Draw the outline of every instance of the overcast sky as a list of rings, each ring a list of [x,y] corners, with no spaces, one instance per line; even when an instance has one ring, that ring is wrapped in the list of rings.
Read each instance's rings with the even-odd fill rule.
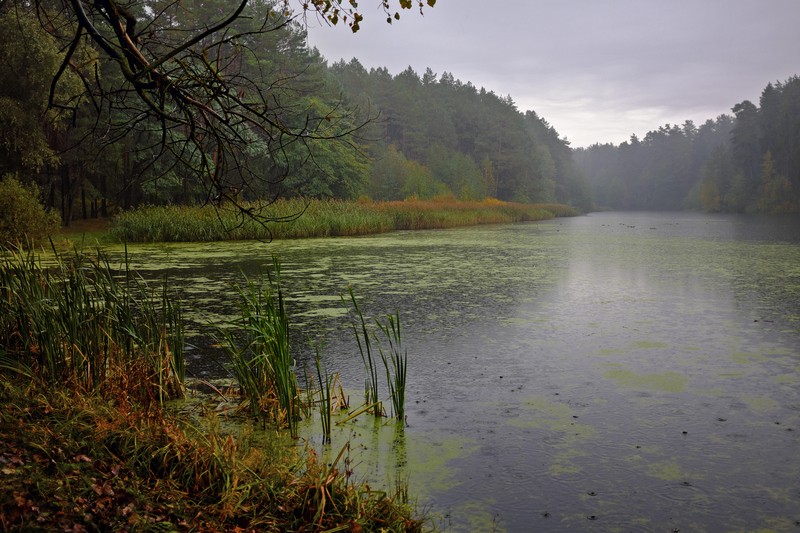
[[[438,75],[447,70],[456,78],[502,95],[511,95],[521,111],[533,109],[576,147],[608,142],[616,144],[664,125],[693,120],[698,124],[729,111],[733,105],[747,99],[756,103],[767,82],[783,81],[800,73],[800,0],[437,0],[436,6],[420,16],[417,11],[404,11],[400,21],[387,25],[376,0],[360,0],[365,20],[355,36],[345,27],[324,27],[309,20],[309,41],[329,62],[356,57],[366,68],[385,67],[394,75],[411,66],[420,76],[428,66]]]

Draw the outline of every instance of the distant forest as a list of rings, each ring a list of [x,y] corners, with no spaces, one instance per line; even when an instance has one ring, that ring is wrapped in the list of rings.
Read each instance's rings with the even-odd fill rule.
[[[589,190],[580,172],[574,165],[571,150],[555,129],[533,111],[520,113],[510,96],[502,96],[456,79],[447,71],[438,76],[429,67],[421,77],[411,67],[393,76],[384,68],[367,70],[355,58],[349,62],[339,61],[328,69],[341,84],[349,101],[363,110],[372,110],[378,117],[365,134],[365,145],[373,159],[365,192],[375,199],[399,199],[413,195],[427,197],[451,194],[461,199],[476,199],[488,196],[504,200],[523,202],[556,202],[575,205],[587,209],[592,206]]]
[[[699,209],[711,212],[762,212],[767,213],[796,212],[800,210],[800,78],[795,76],[784,82],[769,83],[762,92],[758,106],[747,100],[732,106],[733,115],[724,114],[699,126],[688,120],[681,126],[668,124],[646,134],[642,140],[633,135],[630,140],[619,145],[601,144],[574,150],[575,161],[590,183],[595,205],[604,208],[628,210],[666,210]]]
[[[800,81],[797,77],[765,87],[758,107],[747,100],[733,107],[733,116],[723,115],[698,127],[688,121],[681,126],[667,125],[617,146],[609,144],[573,149],[544,118],[532,111],[520,112],[512,99],[459,80],[449,73],[417,72],[410,68],[393,75],[385,68],[366,69],[355,59],[329,64],[316,49],[307,48],[305,30],[266,3],[254,3],[227,31],[240,34],[185,50],[185,59],[162,62],[179,100],[165,100],[161,107],[143,106],[142,89],[121,76],[115,62],[75,39],[69,69],[64,69],[65,46],[44,29],[32,11],[0,9],[0,53],[8,72],[0,87],[0,176],[16,175],[21,182],[38,184],[45,204],[62,214],[62,221],[105,215],[141,205],[186,204],[294,197],[391,200],[445,196],[468,200],[488,197],[517,202],[569,204],[584,209],[704,209],[710,211],[797,211],[800,207]],[[199,21],[217,19],[229,9],[223,0],[208,0],[181,19],[170,19],[163,32],[181,33]],[[267,20],[269,28],[252,26],[256,20]],[[137,15],[144,21],[154,13],[146,10]],[[50,83],[58,71],[59,84]]]

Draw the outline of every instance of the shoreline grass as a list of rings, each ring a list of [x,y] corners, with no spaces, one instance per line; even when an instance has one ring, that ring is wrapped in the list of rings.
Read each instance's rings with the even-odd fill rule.
[[[509,223],[546,220],[563,216],[575,216],[580,213],[572,207],[558,204],[524,204],[488,199],[481,201],[460,201],[449,198],[426,200],[415,199],[389,202],[296,199],[280,199],[272,204],[248,204],[244,207],[257,217],[267,217],[275,222],[263,223],[232,206],[146,206],[120,214],[113,221],[109,230],[112,237],[123,242],[200,242],[230,240],[262,240],[365,235],[401,230],[441,229],[476,225]]]
[[[120,408],[114,401],[33,383],[21,385],[0,374],[0,463],[3,489],[0,493],[0,521],[3,531],[422,531],[424,526],[400,495],[371,490],[355,482],[335,464],[327,464],[312,451],[287,446],[277,438],[264,439],[260,432],[243,430],[235,435],[222,431],[211,406],[205,419],[191,422],[175,415]]]
[[[300,410],[299,390],[289,340],[289,323],[280,282],[280,265],[278,259],[273,257],[274,281],[270,273],[266,283],[256,283],[247,279],[245,285],[234,287],[240,298],[240,316],[225,327],[218,328],[219,334],[228,353],[232,368],[250,412],[254,417],[274,420],[288,428],[293,438],[297,436],[297,422]]]
[[[318,459],[314,450],[288,446],[278,435],[246,425],[226,431],[215,400],[202,407],[199,417],[169,411],[166,401],[185,397],[182,311],[165,284],[160,290],[152,290],[125,265],[114,270],[104,255],[58,255],[55,264],[44,268],[30,251],[0,250],[0,423],[0,525],[3,531],[59,530],[68,531],[307,531],[311,530],[422,531],[423,523],[403,498],[355,482],[350,471]],[[262,376],[273,382],[279,420],[287,420],[292,438],[298,390],[288,347],[288,323],[277,277],[275,294],[250,284],[243,291],[243,332],[250,338],[242,353],[245,364],[255,355],[264,360],[255,371],[244,371],[261,385]],[[336,378],[326,376],[326,393],[329,407]],[[261,410],[262,391],[256,387],[249,400]]]
[[[107,257],[100,250],[93,256],[76,251],[71,254],[55,253],[55,265],[47,269],[38,262],[34,251],[8,250],[3,254],[0,266],[0,367],[50,385],[67,385],[83,391],[115,394],[121,392],[139,402],[163,404],[166,400],[182,396],[184,375],[183,326],[180,303],[168,289],[166,278],[160,291],[152,289],[129,269],[127,262],[120,271],[111,268]]]

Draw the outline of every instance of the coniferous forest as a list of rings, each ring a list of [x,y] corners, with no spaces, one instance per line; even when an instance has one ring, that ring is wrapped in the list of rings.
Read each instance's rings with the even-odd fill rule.
[[[723,114],[698,126],[689,120],[682,125],[665,125],[649,132],[641,139],[635,136],[620,145],[598,144],[574,151],[575,162],[589,180],[595,205],[613,209],[664,210],[699,209],[711,212],[758,212],[767,213],[796,212],[800,207],[800,78],[795,76],[783,82],[768,83],[762,92],[758,105],[746,100],[731,106],[732,114]]]
[[[508,201],[569,204],[582,209],[668,210],[691,209],[732,212],[786,212],[800,209],[800,79],[768,83],[757,105],[747,100],[732,106],[732,112],[699,124],[665,125],[619,145],[601,144],[574,149],[543,116],[518,109],[513,100],[443,72],[405,70],[394,75],[385,68],[365,69],[357,59],[330,63],[316,50],[307,48],[304,27],[266,1],[248,5],[248,12],[228,24],[231,34],[220,40],[201,39],[174,58],[171,51],[155,63],[165,71],[147,85],[117,66],[120,60],[89,41],[59,36],[41,25],[35,10],[9,3],[0,8],[0,54],[12,75],[0,78],[0,174],[37,186],[46,207],[59,213],[65,226],[75,219],[108,215],[142,205],[222,203],[293,197],[390,200],[443,197],[471,200],[490,197]],[[136,18],[154,26],[170,15],[165,27],[179,34],[205,20],[223,18],[227,3],[215,0],[178,15],[141,3]],[[149,52],[156,57],[177,43],[165,37],[151,40]],[[148,95],[164,79],[174,80],[167,90]]]

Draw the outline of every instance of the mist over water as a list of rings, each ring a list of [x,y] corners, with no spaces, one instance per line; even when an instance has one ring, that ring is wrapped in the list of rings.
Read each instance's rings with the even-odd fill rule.
[[[235,312],[237,302],[229,284],[268,270],[273,252],[280,257],[299,364],[311,358],[310,340],[325,337],[324,358],[328,370],[339,371],[357,406],[364,372],[341,297],[352,286],[366,313],[376,317],[399,309],[409,358],[406,430],[360,422],[342,428],[338,439],[351,439],[355,469],[378,484],[406,480],[422,506],[430,506],[452,530],[567,531],[579,530],[670,531],[793,529],[800,518],[800,286],[800,220],[796,217],[764,217],[670,213],[603,213],[540,223],[398,233],[358,238],[255,243],[225,243],[128,247],[134,269],[157,278],[166,270],[172,284],[182,287],[187,315],[195,323],[189,370],[205,378],[226,375],[204,325]],[[307,438],[315,442],[315,429],[309,426]]]

